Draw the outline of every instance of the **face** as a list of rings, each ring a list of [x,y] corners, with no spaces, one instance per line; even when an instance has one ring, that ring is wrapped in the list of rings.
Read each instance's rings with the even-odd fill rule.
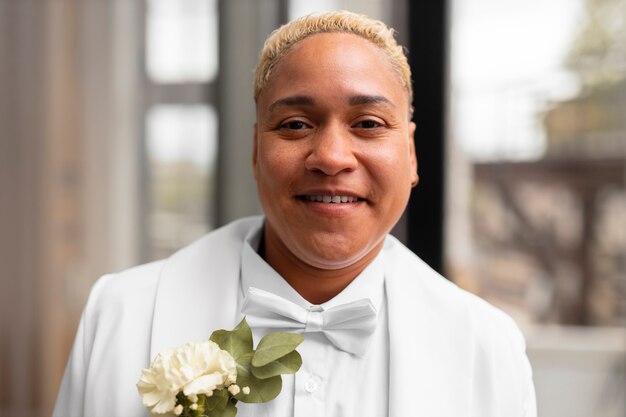
[[[253,167],[262,206],[266,215],[266,248],[277,248],[282,255],[316,268],[341,269],[376,255],[386,235],[398,220],[406,206],[412,185],[417,183],[417,168],[413,144],[414,124],[410,122],[408,94],[382,51],[368,41],[355,34],[315,34],[294,45],[281,60],[258,98],[254,142]]]

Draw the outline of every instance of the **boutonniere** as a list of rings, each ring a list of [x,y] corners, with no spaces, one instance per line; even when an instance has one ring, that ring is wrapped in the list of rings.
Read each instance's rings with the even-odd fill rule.
[[[174,415],[186,417],[234,417],[238,411],[236,407],[238,400],[246,403],[261,403],[273,400],[280,392],[282,388],[281,374],[292,374],[298,371],[302,363],[302,358],[295,349],[303,340],[303,336],[299,334],[279,332],[270,333],[263,337],[255,350],[251,330],[244,318],[232,331],[220,330],[214,331],[208,341],[191,342],[177,348],[166,350],[158,354],[149,369],[144,369],[137,385],[138,390],[143,399],[143,403],[153,415]]]

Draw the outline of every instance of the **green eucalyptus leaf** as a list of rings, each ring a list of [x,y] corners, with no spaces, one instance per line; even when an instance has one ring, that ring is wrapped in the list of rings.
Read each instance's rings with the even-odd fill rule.
[[[261,367],[286,355],[292,352],[304,339],[302,335],[293,333],[278,332],[274,332],[268,334],[260,340],[252,360],[252,365],[256,367]]]
[[[252,366],[251,371],[254,376],[260,379],[265,379],[273,377],[277,375],[286,374],[294,374],[299,370],[302,364],[302,356],[295,350],[288,354],[261,367]]]
[[[253,353],[249,353],[241,356],[237,362],[237,384],[240,388],[249,387],[251,393],[247,394],[239,393],[234,398],[245,403],[261,403],[273,400],[280,392],[282,388],[282,380],[280,375],[265,379],[260,379],[254,376],[251,371],[251,364]]]
[[[219,345],[221,349],[225,350],[231,354],[236,361],[241,355],[253,352],[253,340],[252,333],[249,326],[244,318],[232,331],[224,330],[220,330],[214,331],[209,339]]]
[[[220,389],[218,390],[214,390],[212,396],[206,398],[205,405],[205,409],[210,412],[223,410],[227,405],[229,397],[228,393],[227,393],[226,389]]]

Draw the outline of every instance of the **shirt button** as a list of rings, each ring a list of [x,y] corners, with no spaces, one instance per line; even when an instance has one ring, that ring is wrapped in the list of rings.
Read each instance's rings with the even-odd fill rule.
[[[316,391],[318,387],[318,385],[316,381],[312,379],[309,379],[309,380],[305,382],[304,387],[307,392],[312,393]]]

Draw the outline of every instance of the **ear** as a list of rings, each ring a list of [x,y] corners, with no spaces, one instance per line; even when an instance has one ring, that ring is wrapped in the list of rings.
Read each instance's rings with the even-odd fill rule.
[[[410,159],[411,181],[411,186],[414,187],[418,184],[419,180],[418,169],[418,163],[415,150],[414,135],[415,135],[416,125],[414,122],[409,122],[409,148],[410,156],[409,154]]]
[[[258,151],[258,142],[257,127],[257,123],[254,123],[253,128],[253,141],[252,160],[252,164],[253,172],[255,180],[258,179],[257,174]]]

